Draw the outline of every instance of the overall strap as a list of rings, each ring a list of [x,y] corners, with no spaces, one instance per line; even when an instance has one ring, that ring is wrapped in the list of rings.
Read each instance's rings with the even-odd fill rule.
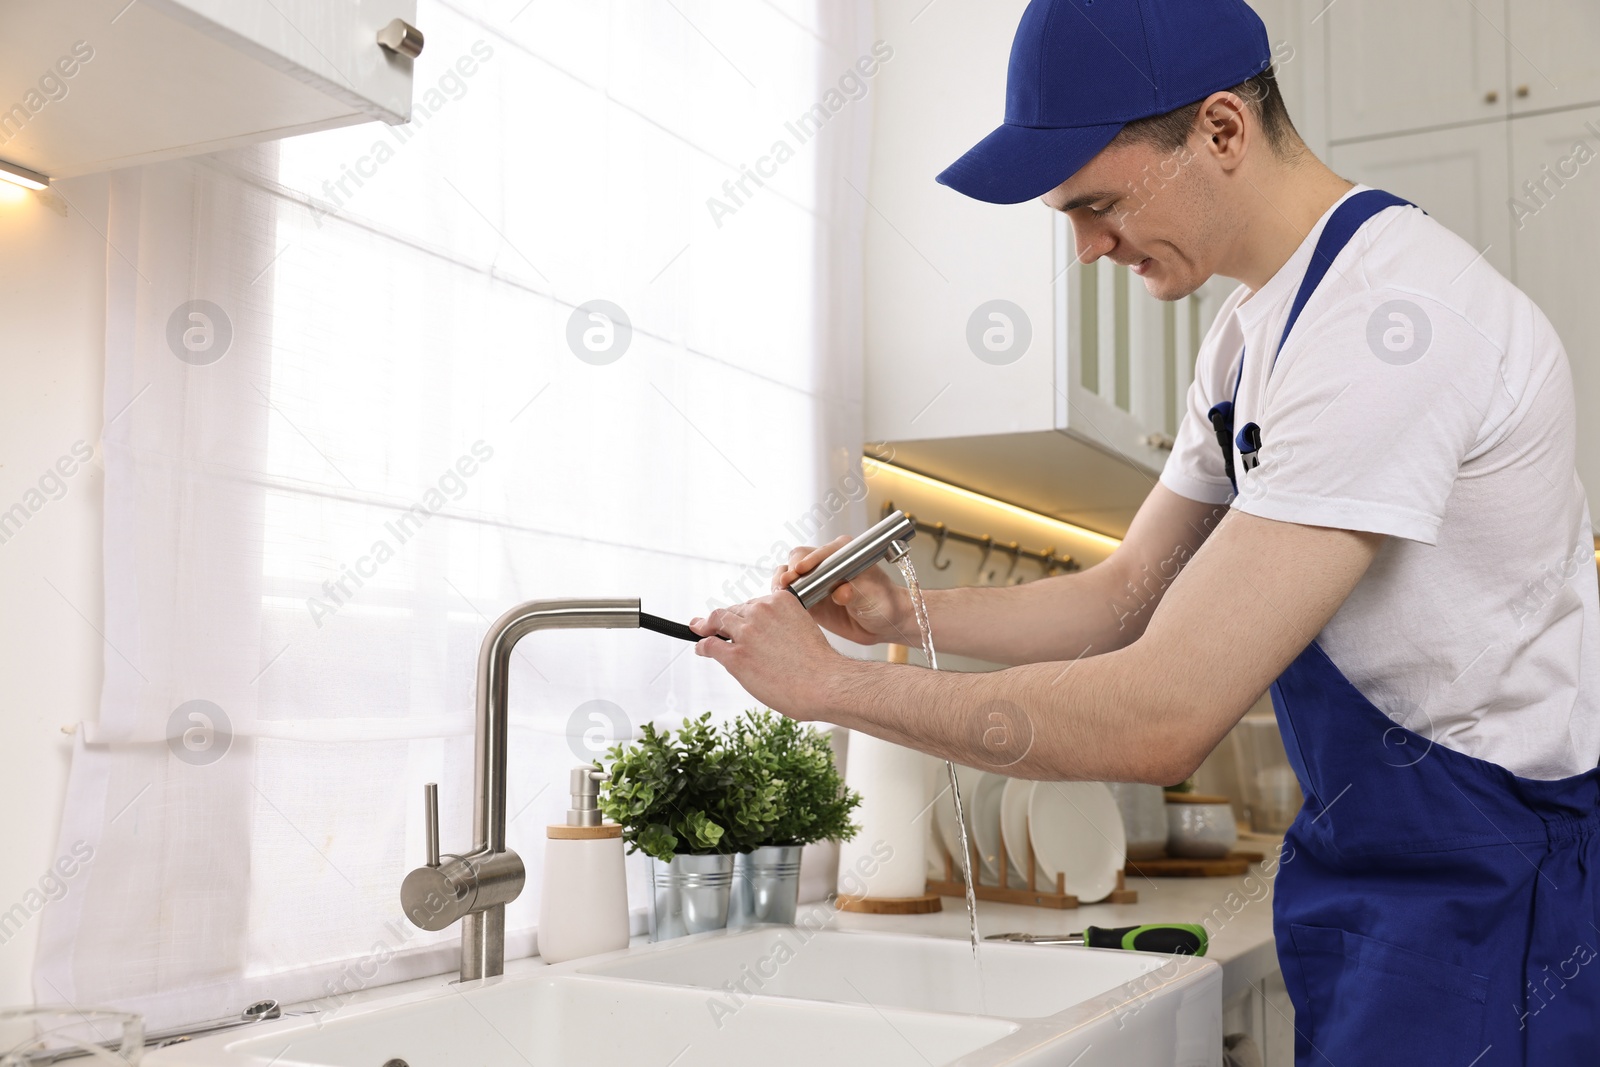
[[[1337,207],[1323,229],[1294,302],[1273,358],[1273,368],[1303,311],[1340,254],[1369,219],[1391,207],[1416,206],[1410,202],[1381,190],[1371,189],[1352,195]],[[1252,468],[1260,446],[1260,428],[1252,422],[1235,436],[1235,414],[1247,353],[1242,353],[1231,400],[1218,402],[1208,414],[1222,451],[1228,478],[1236,495],[1239,491],[1232,452],[1236,443],[1244,456],[1246,469]]]
[[[1302,312],[1339,255],[1368,220],[1391,207],[1415,205],[1390,193],[1374,189],[1352,195],[1338,207],[1328,221],[1321,235],[1287,321],[1274,358],[1274,365]],[[1236,382],[1235,401],[1239,389]]]

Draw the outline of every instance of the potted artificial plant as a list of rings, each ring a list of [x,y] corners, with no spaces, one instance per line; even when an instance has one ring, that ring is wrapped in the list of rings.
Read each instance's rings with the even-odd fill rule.
[[[657,941],[726,927],[735,854],[760,844],[768,830],[778,823],[778,784],[769,776],[752,772],[745,759],[710,722],[709,712],[694,720],[686,720],[678,731],[664,731],[646,723],[639,741],[611,749],[598,805],[606,817],[621,825],[630,851],[642,851],[649,857],[652,887],[650,937]]]
[[[711,726],[709,712],[671,732],[646,724],[638,741],[611,749],[598,805],[607,818],[621,825],[630,851],[643,851],[650,859],[652,894],[650,918],[651,939],[658,941],[733,925],[793,921],[798,897],[800,852],[807,843],[851,839],[859,830],[849,819],[862,797],[845,788],[826,735],[770,711],[749,711],[720,730]]]
[[[800,862],[804,846],[813,842],[850,840],[860,830],[849,818],[862,801],[860,794],[847,789],[835,763],[828,736],[771,711],[750,710],[727,726],[729,745],[750,777],[777,785],[777,815],[747,850],[736,855],[728,926],[738,927],[760,923],[794,923],[798,903]]]

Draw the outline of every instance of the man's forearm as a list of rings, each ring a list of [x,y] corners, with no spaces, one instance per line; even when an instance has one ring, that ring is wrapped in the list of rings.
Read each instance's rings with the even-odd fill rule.
[[[1186,777],[1194,746],[1180,741],[1194,726],[1165,721],[1173,702],[1160,699],[1133,663],[1119,663],[1121,653],[1073,662],[1032,664],[992,673],[965,674],[929,671],[920,667],[853,661],[841,668],[826,699],[825,720],[969,766],[1000,772],[1012,777],[1052,780],[1144,781],[1167,785]]]
[[[1124,541],[1109,558],[1083,572],[1036,581],[1023,586],[937,590],[928,594],[929,613],[937,649],[1005,664],[1019,664],[1074,660],[1126,648],[1143,634],[1171,583],[1226,513],[1226,507],[1194,502],[1157,485],[1133,522]]]
[[[1022,664],[1072,660],[1125,647],[1140,635],[1154,599],[1149,593],[1142,598],[1126,588],[1109,562],[1080,573],[1060,576],[1011,587],[971,587],[926,591],[928,611],[937,650],[1004,664]]]

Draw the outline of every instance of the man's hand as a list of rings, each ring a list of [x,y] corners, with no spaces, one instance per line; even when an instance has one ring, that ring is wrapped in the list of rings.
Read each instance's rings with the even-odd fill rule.
[[[921,637],[914,621],[907,591],[891,583],[884,566],[872,568],[836,588],[829,597],[811,609],[811,614],[818,624],[835,634],[854,643],[870,645],[885,641],[919,647]],[[800,577],[811,572],[826,559],[849,542],[850,537],[842,536],[828,545],[820,547],[803,546],[792,551],[787,565],[775,572],[772,583],[773,592],[785,591]]]
[[[768,707],[805,722],[820,715],[826,704],[830,674],[851,662],[834,651],[795,596],[784,590],[745,603],[713,611],[709,617],[691,620],[690,628],[705,639],[696,644],[696,654],[714,659],[724,667],[746,691]]]

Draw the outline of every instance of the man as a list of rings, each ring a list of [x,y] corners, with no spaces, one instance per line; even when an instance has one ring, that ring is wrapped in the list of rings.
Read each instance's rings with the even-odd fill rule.
[[[1296,134],[1277,90],[1265,28],[1241,0],[1034,0],[1023,17],[1011,58],[1005,123],[939,177],[956,191],[999,204],[1038,199],[1069,216],[1084,263],[1105,257],[1130,267],[1159,299],[1180,300],[1215,274],[1241,281],[1205,340],[1174,453],[1119,549],[1099,567],[1021,587],[941,590],[927,599],[939,649],[1018,665],[993,674],[944,674],[836,655],[815,624],[855,642],[903,641],[917,629],[905,594],[878,568],[807,614],[783,588],[838,546],[797,552],[769,596],[695,620],[699,653],[720,661],[751,693],[789,715],[841,724],[954,760],[1023,777],[1165,783],[1184,780],[1268,687],[1307,803],[1289,834],[1273,905],[1280,960],[1295,1006],[1298,1064],[1592,1064],[1600,1024],[1600,802],[1600,616],[1590,517],[1574,466],[1574,407],[1567,359],[1545,316],[1473,249],[1409,203],[1344,181],[1316,159]],[[1130,584],[1154,610],[1127,611]]]

